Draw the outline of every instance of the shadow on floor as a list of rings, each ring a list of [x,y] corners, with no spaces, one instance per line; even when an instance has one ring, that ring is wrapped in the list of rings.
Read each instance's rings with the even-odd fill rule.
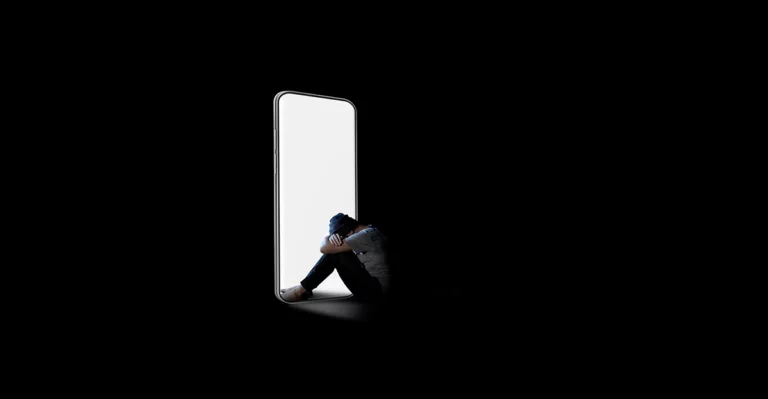
[[[364,322],[383,321],[387,312],[389,306],[386,304],[365,303],[353,298],[323,300],[315,296],[311,300],[290,305],[290,310],[300,312],[304,312],[333,319]]]
[[[345,299],[352,294],[346,293],[326,292],[318,291],[314,291],[312,297],[308,299],[309,302],[322,300],[337,299]]]

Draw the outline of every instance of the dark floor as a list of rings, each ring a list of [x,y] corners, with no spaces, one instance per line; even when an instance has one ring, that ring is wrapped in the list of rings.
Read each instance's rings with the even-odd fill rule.
[[[383,304],[375,304],[362,302],[354,298],[332,299],[326,299],[331,295],[321,296],[313,296],[311,300],[287,305],[290,311],[304,313],[331,319],[353,321],[381,321],[390,306]]]

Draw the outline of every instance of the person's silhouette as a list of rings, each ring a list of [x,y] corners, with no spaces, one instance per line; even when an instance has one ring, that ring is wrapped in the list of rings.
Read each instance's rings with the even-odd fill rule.
[[[377,228],[370,225],[365,225],[343,213],[339,213],[331,218],[329,225],[329,235],[323,239],[320,250],[322,255],[306,277],[300,284],[293,287],[281,290],[281,296],[285,301],[292,302],[304,300],[312,296],[312,291],[320,285],[336,269],[340,278],[356,298],[367,301],[375,301],[384,299],[389,295],[390,281],[389,263],[387,254],[388,240]]]

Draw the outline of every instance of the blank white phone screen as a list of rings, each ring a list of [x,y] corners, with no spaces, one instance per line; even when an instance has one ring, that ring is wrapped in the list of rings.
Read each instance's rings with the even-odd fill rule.
[[[287,288],[299,284],[307,275],[322,255],[319,251],[323,237],[329,234],[329,222],[332,216],[340,212],[356,219],[356,109],[347,101],[291,93],[281,94],[278,100],[277,127],[277,165],[279,224],[279,277],[280,288]],[[348,296],[349,292],[335,271],[313,291],[317,299]]]

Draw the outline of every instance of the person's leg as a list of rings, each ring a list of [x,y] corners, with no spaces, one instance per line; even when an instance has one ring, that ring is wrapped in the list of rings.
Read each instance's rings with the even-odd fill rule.
[[[334,269],[338,271],[339,276],[343,282],[353,295],[361,299],[366,300],[377,298],[381,293],[381,288],[376,280],[369,275],[355,254],[351,252],[337,253],[339,254],[322,255],[314,267],[308,274],[306,278],[299,283],[308,291],[315,289],[332,273]]]
[[[314,289],[328,277],[336,269],[338,261],[336,256],[323,254],[304,279],[300,283],[308,292]]]
[[[283,299],[289,302],[294,302],[308,299],[309,297],[313,296],[312,290],[325,280],[336,268],[337,259],[328,255],[322,255],[315,265],[300,284],[289,288],[283,289],[280,292]]]
[[[335,254],[336,258],[337,270],[341,279],[356,298],[366,301],[377,300],[382,294],[381,288],[377,280],[368,274],[363,265],[354,253],[350,252]]]

